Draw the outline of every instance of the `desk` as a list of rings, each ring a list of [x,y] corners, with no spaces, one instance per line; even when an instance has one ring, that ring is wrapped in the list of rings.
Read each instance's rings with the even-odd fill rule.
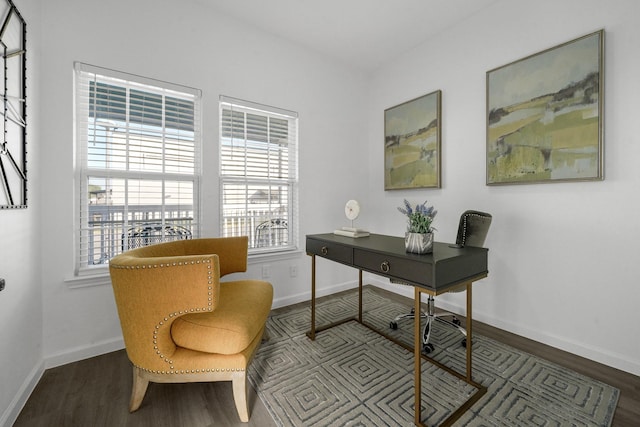
[[[311,331],[307,334],[313,341],[317,333],[337,325],[355,319],[347,319],[316,329],[315,320],[316,256],[359,269],[359,305],[357,321],[366,326],[362,319],[362,272],[366,271],[414,286],[414,313],[420,313],[422,292],[434,296],[454,290],[465,289],[467,298],[466,307],[467,350],[466,359],[466,375],[461,374],[421,354],[422,346],[420,324],[420,316],[416,316],[414,322],[414,344],[413,348],[415,361],[414,365],[415,425],[424,426],[421,420],[421,362],[423,358],[479,389],[460,408],[452,413],[442,425],[450,425],[457,419],[486,392],[486,388],[473,381],[471,352],[472,348],[472,300],[471,286],[473,282],[487,276],[487,249],[470,247],[454,248],[445,243],[435,242],[432,254],[421,255],[406,253],[403,238],[373,234],[367,237],[352,238],[329,234],[306,235],[306,252],[312,258],[311,285]],[[385,333],[375,331],[388,338]],[[392,340],[406,348],[402,343]]]

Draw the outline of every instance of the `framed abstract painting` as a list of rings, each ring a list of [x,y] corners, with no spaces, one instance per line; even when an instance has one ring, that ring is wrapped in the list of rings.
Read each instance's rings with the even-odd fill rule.
[[[384,115],[384,126],[385,142],[384,153],[385,171],[384,180],[385,190],[416,188],[441,188],[441,91],[438,90],[385,110]]]
[[[489,71],[486,76],[487,96],[486,159],[487,185],[538,183],[597,180],[603,180],[603,118],[604,78],[603,71],[604,30],[593,33]]]

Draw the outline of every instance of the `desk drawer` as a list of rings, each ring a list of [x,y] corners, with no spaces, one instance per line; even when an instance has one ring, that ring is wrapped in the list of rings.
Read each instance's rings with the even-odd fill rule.
[[[351,247],[329,242],[312,239],[307,239],[306,246],[307,253],[311,255],[315,255],[349,265],[353,264],[353,250]]]
[[[402,258],[355,249],[354,252],[354,264],[360,268],[384,276],[421,284],[428,287],[433,287],[432,264],[406,258]]]

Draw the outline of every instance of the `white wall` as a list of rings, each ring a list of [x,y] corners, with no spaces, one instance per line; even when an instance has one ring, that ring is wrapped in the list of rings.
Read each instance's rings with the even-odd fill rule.
[[[6,279],[6,288],[0,294],[0,360],[4,368],[0,370],[0,426],[10,423],[16,416],[44,369],[42,361],[42,300],[40,266],[41,260],[39,245],[42,230],[39,223],[41,206],[38,185],[42,175],[40,171],[40,134],[35,124],[40,120],[38,92],[40,63],[38,58],[40,31],[40,19],[39,2],[19,0],[14,2],[27,24],[27,100],[27,120],[29,125],[27,138],[28,162],[28,208],[17,210],[0,210],[0,278]]]
[[[121,334],[110,284],[106,278],[91,281],[99,286],[76,288],[68,280],[73,276],[73,143],[72,72],[73,62],[77,61],[198,88],[203,91],[203,169],[203,218],[204,236],[218,235],[218,174],[217,170],[218,98],[221,94],[297,111],[300,117],[300,235],[332,228],[343,216],[343,205],[357,187],[364,188],[367,169],[357,171],[352,182],[344,180],[350,162],[336,154],[354,157],[366,139],[366,112],[361,110],[367,82],[360,72],[220,15],[205,5],[188,1],[114,0],[108,1],[58,0],[43,3],[43,39],[42,62],[47,74],[42,89],[43,106],[42,129],[46,139],[41,152],[49,161],[43,165],[43,206],[56,206],[46,211],[47,222],[56,226],[48,227],[43,235],[44,355],[48,367],[122,347]],[[250,265],[249,275],[261,277],[261,263],[268,263],[275,288],[275,306],[309,298],[309,258],[302,252],[293,257],[263,261]],[[298,267],[298,277],[290,278],[289,265]]]
[[[640,6],[635,0],[617,0],[604,2],[596,0],[535,1],[503,1],[455,26],[377,71],[371,81],[369,109],[369,190],[379,223],[373,228],[378,232],[400,235],[404,232],[404,220],[395,209],[405,197],[414,202],[430,201],[440,210],[436,220],[437,240],[454,241],[459,214],[466,209],[486,210],[495,216],[488,238],[490,275],[474,287],[474,311],[476,319],[635,374],[640,374],[640,340],[636,339],[640,268],[637,258],[640,229],[636,218],[640,203],[638,196],[640,145],[636,122],[638,96],[640,92],[639,65],[640,31],[636,21]],[[485,182],[486,71],[592,32],[605,28],[605,180],[600,182],[566,183],[488,187]],[[383,180],[383,109],[438,89],[442,90],[442,144],[443,188],[385,192]],[[438,297],[442,306],[459,311],[464,307],[464,294]]]

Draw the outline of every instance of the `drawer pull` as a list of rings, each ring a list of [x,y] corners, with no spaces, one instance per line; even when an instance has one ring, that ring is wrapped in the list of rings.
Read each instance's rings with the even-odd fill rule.
[[[385,273],[389,272],[390,268],[389,262],[387,261],[385,261],[381,263],[380,267],[381,271],[385,272]]]
[[[322,256],[323,255],[327,255],[328,253],[328,248],[325,246],[324,245],[321,249]]]

